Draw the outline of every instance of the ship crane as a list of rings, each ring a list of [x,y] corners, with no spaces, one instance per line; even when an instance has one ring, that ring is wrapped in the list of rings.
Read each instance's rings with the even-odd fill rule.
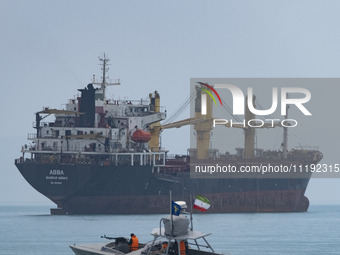
[[[62,110],[45,108],[45,109],[41,111],[36,113],[36,120],[35,127],[33,127],[37,129],[37,137],[39,138],[41,135],[41,128],[42,128],[41,124],[41,120],[42,120],[53,114],[57,114],[72,115],[79,116],[77,115],[82,115],[85,113],[72,111],[66,110]],[[42,114],[47,114],[44,116],[39,116]]]
[[[207,159],[209,155],[210,134],[213,127],[213,117],[212,110],[213,102],[211,97],[206,96],[207,104],[206,115],[201,115],[201,93],[207,93],[197,88],[196,88],[195,117],[182,120],[162,125],[159,122],[154,124],[149,127],[149,131],[151,135],[151,140],[149,143],[149,149],[155,152],[155,148],[159,148],[159,136],[162,130],[173,128],[178,128],[189,125],[193,125],[196,132],[197,141],[196,148],[197,148],[196,155],[197,159]],[[239,128],[243,129],[245,138],[244,143],[244,158],[249,159],[254,158],[255,142],[255,127],[250,127],[237,123],[232,124],[229,122],[223,125],[227,127]],[[252,113],[246,105],[245,118],[245,124],[250,120],[255,119],[255,114]],[[287,151],[287,131],[285,126],[284,137],[284,141],[283,145],[285,154]],[[261,128],[283,127],[278,123],[274,124],[264,124]],[[158,106],[154,106],[159,108],[159,94],[158,97]],[[255,102],[255,97],[253,99]]]

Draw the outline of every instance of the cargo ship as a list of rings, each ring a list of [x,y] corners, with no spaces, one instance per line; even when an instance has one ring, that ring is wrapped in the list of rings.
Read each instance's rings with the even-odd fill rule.
[[[165,125],[160,124],[166,117],[166,112],[160,104],[160,95],[157,91],[150,93],[148,99],[130,100],[107,99],[106,94],[107,87],[111,85],[119,85],[120,81],[108,82],[107,75],[109,59],[104,56],[101,60],[102,77],[98,83],[93,76],[93,81],[84,88],[79,89],[80,95],[76,98],[69,100],[64,109],[45,108],[37,113],[33,126],[36,132],[28,134],[29,144],[22,146],[21,157],[14,160],[15,164],[22,175],[31,186],[56,204],[56,208],[51,208],[51,214],[143,214],[164,213],[168,212],[168,199],[170,189],[175,200],[189,201],[190,196],[201,195],[209,199],[211,203],[210,213],[243,212],[293,212],[306,211],[310,203],[304,193],[312,173],[307,173],[301,178],[288,177],[282,178],[247,178],[246,174],[239,178],[190,178],[190,167],[199,162],[203,164],[212,158],[216,162],[234,165],[239,168],[241,164],[255,165],[270,164],[274,165],[313,164],[321,161],[322,155],[318,150],[302,149],[260,152],[254,149],[252,128],[246,131],[245,148],[237,150],[237,154],[220,154],[204,145],[189,149],[187,155],[172,155],[166,150],[160,147],[160,134],[163,129],[192,124],[196,132],[210,133],[211,126],[202,121],[198,109],[194,118]],[[202,90],[198,89],[196,99],[199,100],[199,94]],[[198,135],[197,144],[202,144]],[[205,143],[210,140],[205,136]]]

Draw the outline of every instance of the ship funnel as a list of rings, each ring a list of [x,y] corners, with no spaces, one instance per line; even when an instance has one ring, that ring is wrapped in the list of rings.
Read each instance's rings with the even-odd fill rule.
[[[94,127],[95,125],[95,90],[93,86],[93,84],[89,84],[88,83],[87,88],[77,90],[81,92],[81,96],[79,104],[79,111],[81,112],[85,114],[80,117],[80,126],[85,127]]]

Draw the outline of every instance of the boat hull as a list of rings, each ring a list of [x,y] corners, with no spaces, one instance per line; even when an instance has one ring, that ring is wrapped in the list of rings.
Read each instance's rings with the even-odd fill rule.
[[[111,255],[116,253],[101,251],[101,248],[105,245],[103,244],[90,244],[88,245],[71,245],[70,247],[75,254],[78,255]],[[119,254],[118,252],[117,254]]]
[[[29,162],[16,162],[17,167],[23,176],[30,184],[34,188],[57,204],[57,209],[51,209],[51,214],[133,214],[168,213],[169,191],[172,191],[173,199],[189,201],[191,195],[199,194],[208,198],[211,202],[211,207],[208,212],[213,213],[240,212],[292,212],[307,211],[310,202],[304,195],[310,176],[303,178],[254,179],[244,178],[222,179],[191,179],[188,174],[173,178],[165,178],[153,172],[152,166],[139,166],[128,165],[114,166],[79,164],[45,164]]]

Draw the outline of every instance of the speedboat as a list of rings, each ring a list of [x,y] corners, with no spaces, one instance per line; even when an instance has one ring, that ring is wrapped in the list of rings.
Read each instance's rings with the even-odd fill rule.
[[[123,237],[113,238],[104,236],[104,238],[115,240],[105,244],[75,244],[70,246],[70,247],[76,255],[136,255],[222,255],[222,253],[216,253],[205,237],[212,234],[209,233],[204,233],[199,231],[193,230],[192,217],[190,217],[191,223],[191,227],[189,228],[190,222],[188,218],[182,215],[176,216],[174,214],[160,220],[158,228],[154,228],[151,232],[153,239],[147,243],[139,243],[139,249],[130,252],[128,245],[128,240]]]

